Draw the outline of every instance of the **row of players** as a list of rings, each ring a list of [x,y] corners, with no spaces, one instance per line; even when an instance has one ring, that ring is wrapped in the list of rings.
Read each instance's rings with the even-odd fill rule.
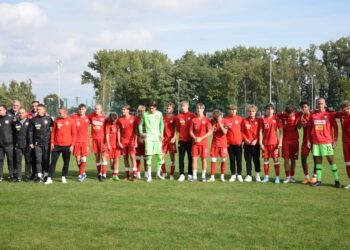
[[[164,156],[169,152],[171,161],[170,168],[170,179],[174,179],[175,165],[176,139],[178,135],[179,167],[180,174],[178,181],[185,181],[184,164],[185,152],[188,157],[188,180],[197,181],[197,160],[201,157],[202,165],[202,181],[206,181],[207,158],[209,153],[208,146],[208,137],[213,133],[213,138],[210,152],[211,162],[211,175],[209,181],[215,181],[216,163],[218,158],[221,157],[221,181],[225,181],[226,159],[228,154],[230,162],[231,177],[229,181],[252,182],[252,160],[255,168],[255,181],[260,182],[269,182],[269,159],[272,158],[275,170],[275,183],[280,183],[280,171],[279,152],[282,147],[286,178],[283,183],[295,182],[295,170],[299,152],[299,137],[298,128],[303,128],[304,132],[301,150],[301,160],[305,178],[303,184],[311,183],[314,187],[320,185],[322,176],[322,157],[325,156],[330,164],[336,187],[340,187],[337,168],[333,157],[338,135],[338,127],[335,119],[339,117],[343,131],[343,151],[348,175],[350,179],[350,101],[342,102],[340,112],[331,112],[326,109],[325,99],[321,98],[317,100],[317,110],[311,112],[307,102],[300,103],[301,111],[297,112],[289,105],[284,112],[275,115],[273,104],[265,105],[265,116],[261,118],[256,117],[257,106],[248,105],[247,109],[248,117],[244,119],[237,115],[237,108],[234,104],[229,106],[230,115],[224,118],[219,110],[214,110],[211,121],[204,114],[204,104],[196,104],[196,115],[190,112],[187,100],[181,102],[181,113],[176,116],[173,113],[175,104],[167,103],[165,116],[156,110],[157,104],[153,101],[149,106],[149,113],[154,114],[157,121],[156,128],[160,135],[158,139],[161,143],[161,149],[150,149],[145,153],[145,141],[153,135],[146,132],[144,125],[148,118],[143,117],[146,109],[143,105],[138,107],[136,117],[130,114],[130,105],[124,104],[121,109],[122,115],[118,118],[117,113],[111,113],[108,118],[102,112],[102,106],[97,104],[93,113],[86,115],[86,105],[80,104],[78,113],[69,117],[66,107],[59,109],[59,116],[53,121],[46,113],[44,105],[33,102],[33,111],[29,113],[18,107],[19,102],[14,102],[13,109],[6,115],[6,107],[0,104],[0,180],[2,180],[4,155],[6,154],[9,171],[9,180],[21,181],[21,167],[22,155],[25,155],[25,180],[30,180],[30,166],[32,162],[35,181],[40,182],[44,179],[46,184],[51,184],[58,158],[61,153],[63,157],[62,182],[66,184],[66,176],[68,172],[71,151],[76,158],[79,169],[78,181],[83,181],[86,177],[85,168],[90,145],[89,141],[88,128],[91,124],[92,151],[95,155],[98,179],[103,182],[107,176],[107,159],[109,158],[112,171],[112,180],[119,180],[119,159],[122,154],[124,160],[126,179],[137,180],[141,178],[141,160],[145,158],[145,177],[151,182],[151,161],[146,157],[156,154],[157,164],[157,177],[163,179],[167,176]],[[308,171],[307,158],[312,148],[314,164],[314,175],[310,178]],[[243,181],[242,175],[242,143],[247,170],[247,175]],[[264,164],[264,179],[260,180],[260,150],[263,154]]]

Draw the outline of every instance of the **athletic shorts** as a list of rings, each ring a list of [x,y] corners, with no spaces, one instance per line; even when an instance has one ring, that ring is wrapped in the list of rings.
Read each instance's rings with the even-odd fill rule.
[[[79,142],[75,143],[74,147],[73,154],[75,157],[80,156],[87,156],[89,152],[89,143],[81,142],[82,143]]]
[[[263,156],[264,159],[272,158],[277,159],[275,158],[279,158],[280,155],[277,143],[276,145],[264,145]]]
[[[192,157],[196,157],[207,158],[208,156],[208,149],[207,145],[201,145],[195,144],[193,145],[192,146]]]
[[[122,147],[121,152],[123,156],[130,155],[134,155],[136,154],[136,150],[134,146],[132,145],[124,145],[123,143],[123,149]]]
[[[307,142],[303,142],[301,148],[301,156],[303,157],[307,157],[309,154],[311,150],[312,149],[307,147]]]
[[[146,156],[151,155],[161,155],[162,153],[162,142],[160,141],[146,141],[145,146],[145,154]]]
[[[212,145],[210,155],[212,157],[219,157],[219,155],[222,159],[223,158],[227,157],[228,151],[227,152],[227,147],[219,147],[215,145]]]
[[[118,148],[112,148],[111,150],[107,150],[106,153],[107,158],[112,159],[114,159],[120,157],[120,149]]]
[[[299,147],[299,141],[294,141],[296,142],[283,142],[282,145],[282,157],[285,159],[297,160],[298,159]]]
[[[162,152],[165,154],[169,152],[170,154],[174,154],[177,153],[176,146],[176,144],[174,143],[170,143],[168,140],[167,142],[163,142],[162,145]]]
[[[106,146],[104,142],[104,139],[93,139],[92,142],[92,149],[93,153],[104,153],[106,150]]]
[[[138,144],[138,147],[136,149],[136,156],[145,156],[145,144]]]
[[[312,150],[313,156],[332,156],[334,155],[334,151],[332,145],[330,144],[315,144],[312,146]]]
[[[344,162],[345,162],[349,164],[350,164],[350,143],[343,142],[343,150]]]

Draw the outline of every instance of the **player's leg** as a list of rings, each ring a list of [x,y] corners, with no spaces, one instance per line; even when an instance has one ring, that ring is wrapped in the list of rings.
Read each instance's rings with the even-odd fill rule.
[[[350,179],[350,143],[347,143],[343,142],[343,154],[346,170],[349,181]],[[346,189],[350,189],[350,184],[349,184],[345,186]]]
[[[333,178],[335,182],[335,186],[336,188],[340,188],[341,186],[339,180],[339,176],[336,164],[335,165],[333,153],[330,153],[333,155],[328,155],[327,158],[328,162],[330,166],[331,171],[333,176]],[[333,151],[333,148],[332,149]]]
[[[3,174],[4,158],[5,154],[4,149],[4,147],[0,146],[0,182],[4,181],[3,180]]]
[[[253,150],[253,146],[249,145],[244,145],[243,150],[244,148],[244,157],[246,164],[246,169],[247,175],[245,179],[246,182],[249,182],[249,176],[251,182],[252,170],[252,160]]]
[[[137,179],[137,170],[136,159],[136,155],[134,150],[131,149],[129,150],[130,154],[130,158],[132,165],[133,176],[132,177],[133,179],[131,180],[136,181]]]
[[[322,154],[321,145],[317,144],[313,144],[315,145],[312,145],[312,151],[314,158],[316,166],[317,181],[311,185],[315,187],[321,185],[322,177],[323,166],[322,163]]]
[[[219,147],[218,150],[218,154],[216,155],[220,156],[221,160],[221,173],[220,178],[222,182],[225,182],[226,165],[226,159],[228,152],[227,153],[227,148],[225,147]]]
[[[301,183],[305,184],[309,183],[311,181],[310,178],[308,170],[307,157],[308,156],[303,153],[303,151],[302,149],[301,160],[304,176],[304,181]]]
[[[197,180],[197,168],[198,156],[194,154],[193,153],[192,151],[193,158],[192,156],[192,167],[193,175],[193,179]]]
[[[242,145],[235,145],[235,149],[234,152],[235,158],[237,165],[237,179],[239,182],[243,182],[242,171]]]
[[[180,175],[178,181],[184,181],[185,177],[184,172],[184,160],[186,148],[185,147],[185,142],[181,141],[179,141],[178,146],[179,155],[178,153],[179,165],[179,173]]]
[[[171,152],[170,153],[171,164],[170,165],[170,177],[168,177],[172,180],[174,179],[175,167],[175,156],[176,148],[175,144],[171,147],[173,147],[173,151]]]
[[[260,173],[261,169],[260,168],[260,146],[258,144],[253,147],[253,159],[256,175],[256,182],[261,182]]]
[[[152,155],[147,155],[146,153],[146,164],[147,166],[148,176],[146,180],[147,182],[151,182],[152,180],[152,169],[151,171],[152,167],[151,169],[152,165]]]
[[[124,162],[125,176],[124,180],[129,180],[130,176],[130,171],[129,160],[129,156],[128,151],[124,146],[123,151],[123,158]]]
[[[28,148],[22,149],[23,151],[23,152],[25,163],[25,180],[26,182],[30,181],[31,171],[31,150]]]
[[[49,174],[47,180],[46,179],[45,184],[51,184],[53,183],[52,178],[53,178],[55,174],[55,170],[57,163],[59,157],[61,153],[62,152],[60,147],[56,145],[52,151],[51,152],[51,163],[49,169]]]
[[[270,182],[269,181],[269,162],[270,154],[269,150],[270,152],[270,147],[268,145],[264,145],[263,155],[264,161],[264,180],[263,178],[262,183]]]
[[[43,152],[42,147],[38,146],[35,146],[34,149],[36,164],[36,177],[34,179],[35,182],[42,182],[42,166]]]
[[[102,176],[101,181],[105,181],[107,178],[108,165],[107,156],[105,151],[102,151],[101,155],[102,163],[101,170]]]
[[[188,142],[186,142],[186,149],[188,160],[188,180],[191,180],[192,178],[193,173],[192,160],[192,142],[190,141]]]
[[[231,176],[229,181],[232,182],[236,181],[236,172],[235,167],[234,150],[234,146],[230,144],[227,149],[228,150],[230,165]]]
[[[19,182],[21,181],[22,167],[22,158],[25,153],[25,149],[23,149],[15,147],[14,152],[16,156],[14,157],[15,159],[15,163],[14,163],[17,173],[17,177],[16,181]]]
[[[13,181],[14,179],[14,150],[13,145],[10,145],[5,147],[5,152],[7,160],[8,169],[9,177],[9,181]]]
[[[284,142],[282,146],[282,157],[284,160],[284,165],[286,178],[285,179],[283,182],[284,183],[289,183],[291,178],[290,169],[290,154],[289,143]]]
[[[71,148],[68,146],[64,147],[63,146],[62,152],[63,162],[64,162],[62,170],[62,182],[63,184],[67,183],[66,178],[68,174],[69,169],[69,165],[71,153],[69,149]]]
[[[274,161],[275,175],[275,184],[279,184],[280,182],[280,176],[279,178],[280,172],[280,164],[279,159],[280,158],[276,157],[272,160]]]

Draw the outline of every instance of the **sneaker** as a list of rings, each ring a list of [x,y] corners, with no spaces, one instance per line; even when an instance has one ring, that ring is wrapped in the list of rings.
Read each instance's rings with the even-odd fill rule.
[[[119,181],[120,180],[118,176],[119,175],[114,175],[116,176],[112,176],[111,180],[115,181]]]
[[[101,178],[102,183],[103,182],[107,180],[107,177],[102,175]]]
[[[35,183],[39,183],[43,182],[41,178],[39,177],[35,177],[34,180]]]
[[[67,184],[67,181],[65,176],[62,176],[61,180],[63,184]]]
[[[51,178],[47,178],[46,182],[43,184],[48,185],[53,183],[53,180]]]
[[[174,176],[172,175],[170,175],[169,179],[172,180],[174,180]]]
[[[215,182],[215,177],[211,176],[213,177],[209,177],[211,178],[207,181],[210,182]]]
[[[221,176],[220,178],[221,182],[225,182],[225,180],[224,176]]]
[[[29,177],[25,177],[24,182],[29,182],[33,180]]]
[[[165,179],[167,177],[167,173],[162,173],[162,177]]]
[[[8,179],[9,182],[14,182],[15,179],[13,178],[15,177],[9,176]]]
[[[350,184],[348,184],[348,185],[343,188],[347,189],[350,189]]]
[[[144,174],[144,177],[147,179],[149,176],[147,170]]]
[[[3,180],[2,176],[0,179],[0,182],[4,181]]]
[[[242,175],[237,175],[237,179],[239,182],[243,182],[243,180]]]
[[[87,174],[85,172],[82,176],[82,181],[83,181],[87,178]]]
[[[185,175],[183,174],[181,174],[178,179],[179,182],[183,182],[185,179]]]
[[[287,183],[291,182],[291,180],[289,176],[288,177],[287,176],[283,182],[284,183],[286,184]]]
[[[207,182],[206,178],[201,178],[201,182]]]
[[[125,176],[123,180],[128,181],[130,180],[130,177],[127,176],[126,178]]]
[[[256,179],[256,182],[260,183],[261,181],[260,175],[257,175],[255,179]]]
[[[262,179],[261,183],[265,183],[269,182],[269,177],[267,176],[265,176],[263,180]]]
[[[339,181],[335,181],[335,188],[340,188],[341,186],[340,182]]]
[[[291,176],[290,181],[291,183],[295,183],[296,181],[295,177],[293,176]]]
[[[311,184],[315,184],[317,181],[317,179],[314,175],[311,179],[310,177],[310,182]]]
[[[15,182],[21,182],[21,178],[16,178]]]
[[[189,181],[192,182],[196,182],[197,180],[197,178],[193,178]]]
[[[310,186],[315,187],[316,187],[321,185],[321,181],[317,181]]]
[[[192,175],[188,175],[188,178],[187,176],[188,181],[190,181],[194,178],[193,177]]]
[[[146,181],[146,182],[150,183],[148,182],[152,182],[152,178],[153,177],[149,176]]]
[[[275,183],[276,184],[280,184],[280,179],[281,178],[277,177],[276,176],[274,184]]]
[[[97,180],[101,182],[102,181],[102,177],[103,176],[99,175],[95,178],[99,179]]]
[[[250,182],[252,181],[252,177],[249,175],[247,175],[244,180],[244,181],[249,183]]]
[[[303,182],[302,183],[302,184],[306,184],[311,183],[310,178],[305,178]]]
[[[236,180],[236,175],[232,175],[230,179],[229,178],[229,182],[235,182]]]
[[[132,178],[132,182],[137,182],[139,179],[138,180],[137,176],[133,176]]]
[[[164,180],[166,178],[160,174],[157,174],[157,178],[161,179],[159,180]]]
[[[83,180],[82,179],[82,175],[79,175],[77,179],[79,181],[77,182],[82,182]]]

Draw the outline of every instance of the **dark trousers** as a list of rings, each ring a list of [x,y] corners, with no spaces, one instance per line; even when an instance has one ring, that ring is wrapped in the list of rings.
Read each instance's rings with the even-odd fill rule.
[[[228,148],[229,157],[230,161],[230,166],[231,174],[234,175],[236,174],[236,163],[237,165],[237,174],[240,175],[242,174],[242,145],[236,145],[230,144]]]
[[[35,176],[37,174],[36,165],[35,149],[30,149],[31,160],[32,176]]]
[[[35,146],[34,150],[35,154],[36,166],[36,173],[48,172],[49,170],[50,149],[50,148],[49,144],[44,146]]]
[[[62,176],[67,176],[69,168],[70,157],[71,153],[69,149],[70,149],[70,146],[61,146],[55,145],[53,151],[52,149],[51,162],[49,173],[49,177],[53,178],[55,174],[55,172],[57,161],[61,153],[62,153],[63,161],[64,162],[62,170]]]
[[[0,146],[0,178],[3,178],[3,169],[5,156],[6,154],[7,160],[8,169],[9,173],[9,177],[11,177],[12,178],[14,174],[13,159],[13,145],[9,145],[11,146],[4,146],[6,147]]]
[[[192,151],[191,153],[192,147],[192,141],[179,141],[178,147],[179,155],[179,168],[180,174],[184,174],[184,169],[185,165],[184,162],[185,154],[187,151],[188,165],[188,174],[191,175],[193,174],[192,169]]]
[[[28,148],[17,148],[16,146],[15,151],[15,155],[16,162],[15,163],[16,174],[17,178],[21,178],[22,174],[22,156],[24,156],[25,164],[25,176],[26,178],[30,178],[31,172],[31,150]]]
[[[256,144],[257,145],[244,145],[244,156],[246,163],[247,175],[252,175],[252,161],[253,159],[255,170],[255,172],[258,173],[260,172],[260,145]]]

